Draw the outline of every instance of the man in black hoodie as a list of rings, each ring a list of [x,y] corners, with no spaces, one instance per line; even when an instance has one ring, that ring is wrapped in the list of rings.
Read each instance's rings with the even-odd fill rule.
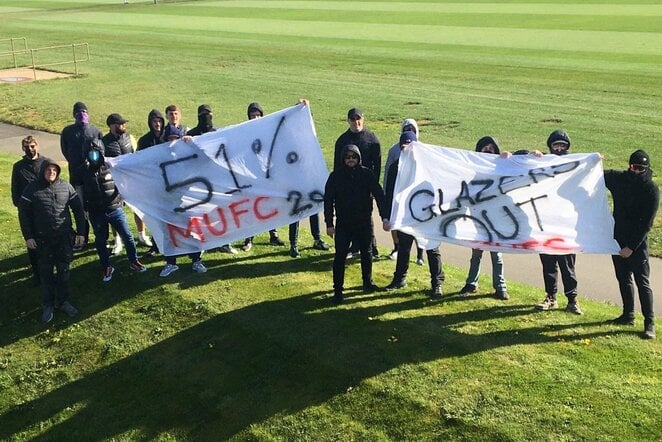
[[[30,183],[38,180],[44,163],[47,159],[39,154],[39,145],[36,139],[32,136],[28,136],[22,140],[22,149],[25,155],[17,162],[13,166],[11,182],[12,201],[15,207],[19,207],[22,193]],[[28,248],[28,256],[32,268],[33,276],[32,280],[35,287],[40,285],[40,281],[37,261],[38,257],[36,250]]]
[[[492,285],[495,291],[493,296],[497,299],[504,300],[508,300],[509,296],[505,282],[504,273],[503,256],[501,252],[489,251],[492,264]],[[476,293],[478,290],[478,283],[480,272],[480,268],[483,252],[481,249],[472,249],[469,271],[466,280],[465,285],[460,292],[460,296],[466,296],[470,293]],[[498,143],[496,139],[490,136],[484,136],[478,140],[475,149],[476,152],[499,155],[500,151]]]
[[[248,120],[252,120],[261,118],[265,115],[263,109],[258,102],[251,102],[247,108],[247,116]],[[276,228],[269,230],[270,240],[269,244],[275,246],[282,246],[286,244],[279,238]],[[244,251],[251,251],[253,244],[253,237],[249,237],[244,240],[244,243],[241,248]],[[237,253],[230,245],[226,245],[220,250],[230,253]]]
[[[160,144],[164,142],[165,119],[160,111],[156,109],[153,109],[149,112],[147,120],[149,131],[139,138],[137,145],[137,149],[138,151]]]
[[[609,170],[604,172],[605,184],[613,195],[614,237],[622,248],[618,255],[612,256],[615,271],[623,303],[623,313],[611,322],[616,324],[627,325],[634,325],[634,292],[633,277],[638,289],[639,298],[644,318],[644,339],[655,339],[653,303],[653,295],[649,280],[650,271],[647,235],[653,225],[659,205],[659,189],[653,181],[649,155],[644,150],[637,150],[629,157],[629,168],[624,171]]]
[[[351,144],[356,145],[359,149],[361,154],[362,166],[370,170],[379,182],[381,170],[381,145],[379,140],[375,134],[365,127],[365,119],[361,110],[355,107],[350,109],[347,114],[348,129],[338,137],[335,144],[334,161],[334,170],[343,166],[342,152],[345,146]],[[371,248],[370,252],[375,259],[379,259],[379,254],[375,236],[371,240]],[[351,248],[353,253],[359,250],[353,246]]]
[[[149,112],[147,122],[149,131],[139,138],[137,145],[137,151],[139,151],[165,142],[164,136],[165,126],[165,120],[161,112],[157,109],[153,109]],[[138,242],[151,248],[144,256],[152,256],[159,252],[155,244],[146,232],[146,227],[144,223],[138,216],[134,214],[134,220],[139,233],[138,238]]]
[[[324,215],[327,234],[335,239],[335,253],[333,265],[334,302],[339,304],[343,302],[345,263],[350,243],[356,244],[361,252],[361,265],[363,289],[363,293],[370,293],[378,290],[372,279],[372,259],[370,255],[371,239],[373,235],[372,213],[373,207],[373,198],[376,200],[381,219],[386,219],[385,200],[383,190],[374,174],[368,169],[361,165],[361,154],[359,148],[355,145],[351,144],[344,147],[341,154],[343,165],[332,171],[325,185],[324,200]],[[334,227],[334,209],[336,220]]]
[[[216,131],[218,129],[212,124],[213,114],[211,107],[207,104],[203,104],[198,107],[198,124],[187,132],[187,135],[192,136],[196,136],[204,134],[210,132]]]
[[[53,319],[54,308],[58,308],[71,317],[75,316],[79,311],[68,302],[70,273],[69,266],[73,259],[71,210],[76,222],[76,234],[74,244],[81,245],[84,240],[83,229],[86,222],[81,200],[72,186],[59,178],[61,170],[57,163],[48,160],[43,162],[43,167],[38,179],[27,186],[22,194],[19,209],[19,220],[23,236],[29,249],[36,250],[38,255],[38,265],[41,282],[43,313],[41,322],[48,323]],[[56,276],[52,275],[54,266],[56,270]]]

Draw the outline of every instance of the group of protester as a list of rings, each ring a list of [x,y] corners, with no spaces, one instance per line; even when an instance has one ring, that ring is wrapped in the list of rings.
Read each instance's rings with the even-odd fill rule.
[[[178,139],[188,142],[193,137],[216,130],[211,107],[205,104],[198,107],[198,124],[189,130],[181,121],[181,109],[173,104],[165,108],[166,117],[156,108],[148,113],[148,131],[136,143],[126,130],[126,120],[119,114],[110,114],[106,120],[109,130],[105,135],[89,122],[88,108],[79,101],[73,105],[74,123],[64,128],[61,134],[61,149],[69,168],[70,184],[60,179],[60,165],[40,155],[38,141],[31,135],[22,140],[23,158],[14,165],[12,176],[12,199],[19,212],[19,219],[33,272],[34,286],[40,285],[42,294],[42,323],[51,322],[56,307],[72,317],[79,311],[68,301],[69,266],[73,259],[73,250],[84,246],[89,238],[88,219],[93,229],[104,282],[111,281],[114,270],[107,245],[110,226],[115,230],[115,254],[125,247],[130,270],[143,273],[147,268],[138,260],[136,245],[124,212],[122,200],[104,158],[127,154]],[[343,303],[346,259],[356,254],[360,255],[363,293],[379,290],[372,278],[372,261],[379,257],[372,218],[373,205],[377,206],[385,231],[392,230],[389,220],[401,152],[419,139],[419,127],[414,119],[404,119],[400,139],[389,150],[384,169],[383,188],[380,184],[382,150],[378,137],[365,126],[365,117],[359,108],[351,108],[347,115],[348,128],[335,142],[333,170],[326,181],[324,196],[324,219],[327,234],[334,239],[333,282],[335,304]],[[659,204],[659,190],[653,181],[649,155],[641,149],[630,155],[628,169],[623,171],[606,170],[603,178],[614,199],[615,239],[622,249],[613,261],[623,302],[623,312],[613,323],[628,325],[634,324],[634,283],[637,287],[644,317],[644,338],[655,338],[652,290],[649,283],[648,238]],[[567,303],[565,311],[582,315],[578,301],[574,254],[558,255],[540,254],[546,297],[536,308],[543,310],[557,309],[558,275],[560,271]],[[415,238],[401,231],[393,231],[393,251],[388,256],[397,261],[392,281],[383,289],[390,291],[405,287],[411,251]],[[423,265],[423,254],[427,255],[431,283],[430,298],[441,299],[444,276],[439,248],[424,250],[417,246],[417,263]],[[504,274],[503,255],[499,252],[491,252],[493,295],[498,299],[509,300]],[[470,267],[461,296],[477,292],[482,250],[472,249]],[[571,147],[570,137],[564,130],[554,130],[546,140],[550,155],[566,155]],[[483,154],[509,156],[492,136],[484,136],[476,142],[475,151]],[[150,247],[149,256],[159,252],[156,245],[147,235],[144,223],[135,215],[139,242]],[[315,249],[330,249],[320,236],[319,218],[317,214],[309,218]],[[289,225],[290,256],[298,258],[298,222]],[[207,272],[202,260],[202,251],[189,254],[194,272]],[[166,264],[159,275],[166,277],[178,270],[175,256],[165,256]],[[248,119],[260,118],[265,114],[259,103],[251,103],[246,111]],[[270,245],[284,246],[275,229],[270,231]],[[253,237],[244,239],[241,250],[252,249]],[[540,152],[518,151],[513,154],[544,155]],[[228,243],[220,251],[238,253]],[[72,212],[77,229],[72,237]]]

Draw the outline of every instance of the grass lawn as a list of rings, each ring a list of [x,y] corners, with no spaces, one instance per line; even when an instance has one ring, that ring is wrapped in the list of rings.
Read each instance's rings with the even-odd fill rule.
[[[110,283],[104,285],[93,249],[76,256],[71,298],[82,314],[73,321],[58,314],[50,329],[39,325],[38,294],[30,285],[24,247],[9,196],[9,176],[15,156],[0,155],[0,303],[0,440],[225,440],[662,440],[662,344],[640,340],[641,316],[634,328],[603,325],[620,311],[614,306],[584,300],[585,316],[571,316],[561,311],[537,312],[531,307],[542,295],[537,289],[511,283],[511,301],[501,302],[482,293],[465,300],[458,297],[465,271],[446,266],[445,301],[429,302],[424,295],[428,280],[425,269],[412,265],[408,288],[395,293],[360,294],[358,264],[348,266],[349,302],[338,308],[329,304],[332,253],[304,249],[302,258],[294,260],[259,235],[255,249],[241,256],[207,253],[208,274],[193,274],[185,258],[180,271],[165,280],[158,276],[161,260],[148,261],[148,274],[130,274],[123,257],[114,259],[118,270]],[[493,134],[505,149],[542,149],[549,132],[563,126],[570,134],[575,152],[602,151],[606,168],[625,168],[630,152],[643,147],[652,155],[654,167],[661,168],[662,1],[603,0],[600,5],[568,1],[453,2],[229,1],[160,2],[5,0],[0,5],[0,38],[27,37],[30,47],[89,42],[93,61],[80,66],[82,77],[25,84],[0,84],[0,120],[58,133],[71,120],[71,105],[80,99],[88,105],[93,123],[105,130],[105,115],[118,111],[130,120],[129,129],[135,136],[145,133],[148,110],[179,103],[186,123],[194,126],[197,105],[210,103],[218,127],[246,120],[246,104],[258,100],[268,112],[293,104],[300,97],[309,97],[320,141],[329,164],[335,139],[346,128],[346,109],[359,105],[386,149],[396,140],[402,118],[418,119],[423,142],[471,149],[480,136]],[[375,282],[385,286],[393,271],[393,261],[375,263]],[[653,252],[662,257],[662,213],[650,238]],[[306,230],[300,243],[312,244]]]

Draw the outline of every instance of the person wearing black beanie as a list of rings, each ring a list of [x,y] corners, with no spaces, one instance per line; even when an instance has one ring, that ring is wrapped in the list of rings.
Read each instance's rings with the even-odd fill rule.
[[[648,233],[652,228],[659,205],[659,189],[652,179],[652,172],[649,155],[644,150],[637,150],[630,155],[628,169],[624,171],[608,170],[604,173],[605,184],[613,196],[614,237],[621,247],[618,255],[613,255],[612,259],[623,303],[623,314],[610,322],[621,325],[634,325],[634,289],[633,278],[637,288],[644,320],[644,331],[642,336],[645,340],[655,338],[653,302],[653,295],[649,280],[650,271],[648,245]]]
[[[88,108],[83,102],[78,101],[73,105],[72,112],[74,123],[67,126],[61,131],[60,142],[61,151],[68,163],[69,175],[69,181],[75,189],[77,194],[81,199],[81,206],[83,199],[83,192],[81,171],[85,159],[84,157],[87,146],[97,140],[101,142],[103,135],[99,129],[90,123],[89,119]],[[89,224],[86,222],[84,226],[84,244],[87,244],[89,236]],[[73,250],[79,250],[83,247],[77,245]]]
[[[564,288],[564,292],[569,302],[564,311],[581,316],[582,312],[577,301],[577,281],[575,269],[576,254],[555,255],[545,254],[539,254],[542,265],[546,296],[542,303],[535,305],[538,310],[549,310],[558,307],[556,296],[558,285],[558,275],[560,271]],[[571,145],[571,141],[567,132],[560,129],[552,132],[547,139],[547,145],[551,154],[558,155],[566,155]]]

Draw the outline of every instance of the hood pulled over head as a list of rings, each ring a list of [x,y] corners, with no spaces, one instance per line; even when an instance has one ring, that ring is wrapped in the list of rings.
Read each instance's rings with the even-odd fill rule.
[[[349,145],[344,146],[342,151],[343,165],[344,163],[344,159],[345,155],[349,152],[353,152],[354,153],[358,156],[359,160],[357,164],[357,167],[361,165],[361,154],[359,149],[356,145],[352,144],[347,144]]]
[[[500,151],[498,143],[496,139],[491,136],[485,136],[481,138],[477,141],[477,142],[475,150],[477,152],[482,152],[482,149],[490,144],[494,145],[494,153],[496,154],[500,154]]]

